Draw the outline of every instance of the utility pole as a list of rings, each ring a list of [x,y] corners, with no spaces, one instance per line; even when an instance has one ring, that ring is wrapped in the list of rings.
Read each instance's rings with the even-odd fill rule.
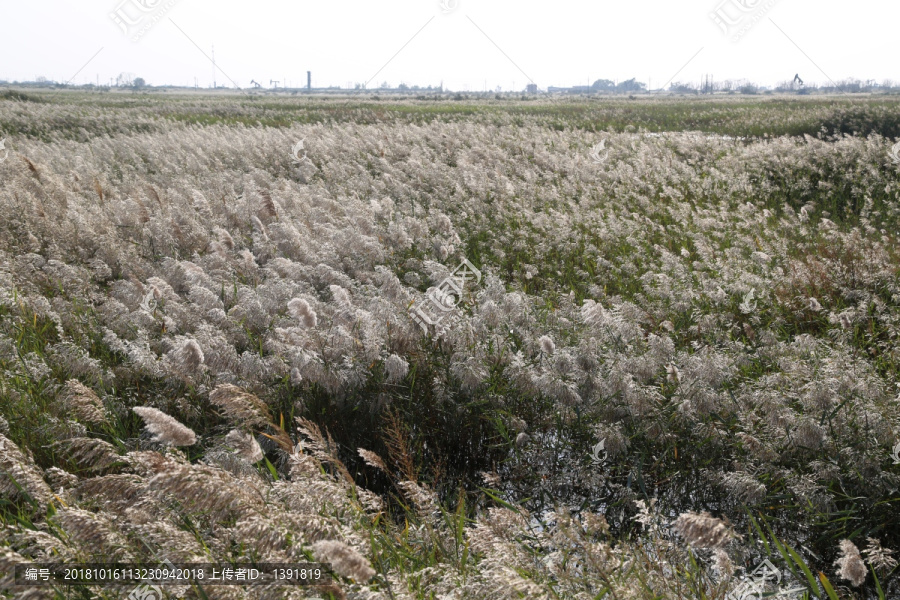
[[[212,47],[212,55],[213,77],[213,89],[216,89],[217,85],[216,84],[216,66],[215,59],[214,44]]]

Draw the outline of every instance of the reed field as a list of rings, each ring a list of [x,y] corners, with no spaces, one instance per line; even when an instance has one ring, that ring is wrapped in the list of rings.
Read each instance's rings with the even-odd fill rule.
[[[325,586],[163,586],[164,597],[211,600],[305,598],[379,600],[607,599],[900,599],[900,174],[900,98],[887,96],[567,99],[506,96],[337,97],[0,91],[0,451],[0,592],[7,598],[139,598],[127,587],[16,585],[14,565],[35,562],[80,563],[327,563],[332,581]],[[765,560],[778,574],[759,583],[758,568]],[[439,307],[453,281],[465,283]]]

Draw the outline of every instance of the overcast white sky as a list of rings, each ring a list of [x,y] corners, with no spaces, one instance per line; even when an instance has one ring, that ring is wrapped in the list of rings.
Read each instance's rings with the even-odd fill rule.
[[[746,78],[768,86],[799,75],[808,82],[826,83],[846,78],[900,80],[897,25],[900,21],[900,2],[893,0],[699,0],[573,1],[445,0],[444,13],[439,0],[395,0],[391,2],[332,0],[326,2],[258,0],[249,3],[232,0],[0,0],[0,80],[33,80],[38,76],[65,81],[104,83],[124,71],[144,78],[148,83],[211,86],[214,70],[207,56],[214,45],[217,65],[216,83],[249,87],[251,78],[268,87],[271,79],[297,87],[305,85],[307,69],[312,71],[314,88],[369,82],[369,89],[381,84],[444,85],[451,90],[522,89],[531,79],[541,87],[583,85],[600,78],[620,80],[636,77],[656,89],[669,80],[698,82],[705,73],[718,80]],[[709,15],[718,11],[719,16],[746,24],[757,21],[738,41],[730,41]],[[157,21],[138,41],[131,41],[109,15],[119,10],[119,15],[137,22],[131,35],[156,17]]]

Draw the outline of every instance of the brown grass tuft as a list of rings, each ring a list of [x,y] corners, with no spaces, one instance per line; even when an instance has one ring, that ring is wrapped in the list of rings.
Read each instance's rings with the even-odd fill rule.
[[[87,387],[77,380],[71,379],[66,382],[65,389],[65,400],[67,408],[75,417],[79,421],[96,424],[102,424],[107,422],[107,417],[104,405],[101,400],[94,391]]]
[[[52,491],[43,479],[40,471],[12,441],[0,433],[0,497],[13,498],[30,497],[42,507],[46,507],[52,495]]]
[[[234,426],[247,427],[259,427],[271,423],[272,416],[267,405],[255,395],[239,387],[229,384],[224,384],[217,387],[209,396],[210,402],[223,410],[226,416]]]

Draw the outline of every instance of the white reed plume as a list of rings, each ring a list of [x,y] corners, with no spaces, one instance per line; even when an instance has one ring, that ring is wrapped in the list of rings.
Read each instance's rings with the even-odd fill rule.
[[[548,336],[544,335],[539,338],[539,342],[541,346],[541,350],[544,354],[551,355],[555,352],[555,344],[552,339]]]
[[[708,512],[698,513],[688,512],[680,515],[673,525],[673,529],[681,535],[692,546],[700,548],[707,548],[714,549],[721,548],[736,535],[724,520],[712,517]]]
[[[300,320],[306,327],[311,328],[316,327],[317,321],[317,315],[306,300],[299,298],[293,298],[288,304],[288,308],[294,318]]]
[[[388,383],[395,383],[404,379],[409,371],[409,364],[402,358],[395,354],[391,354],[385,362],[385,370],[387,377],[386,379]]]
[[[189,446],[197,443],[196,434],[189,428],[185,426],[172,417],[161,411],[151,407],[139,406],[132,409],[144,420],[146,429],[154,435],[155,441],[172,446]]]
[[[839,567],[839,575],[842,579],[849,580],[853,586],[860,586],[865,580],[868,571],[859,551],[856,545],[846,538],[839,543],[841,555],[833,564]]]
[[[313,553],[317,561],[330,563],[331,567],[340,575],[362,583],[367,582],[375,575],[375,571],[368,560],[351,547],[341,542],[333,540],[323,540],[313,544]]]
[[[256,463],[263,459],[264,455],[258,442],[252,434],[235,429],[229,432],[225,438],[225,443],[234,450],[242,457],[252,463]]]

